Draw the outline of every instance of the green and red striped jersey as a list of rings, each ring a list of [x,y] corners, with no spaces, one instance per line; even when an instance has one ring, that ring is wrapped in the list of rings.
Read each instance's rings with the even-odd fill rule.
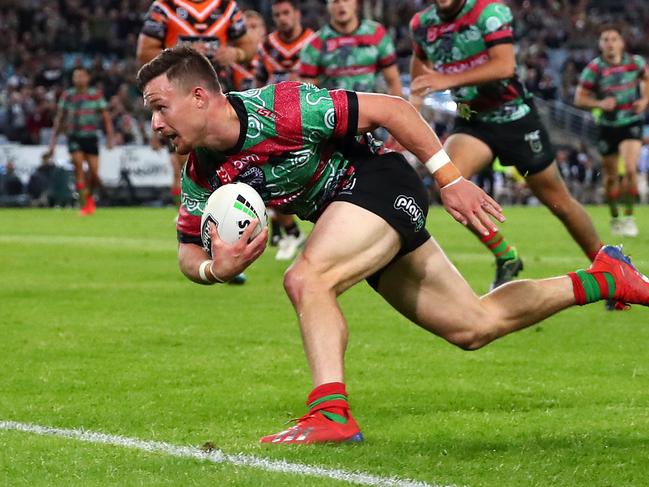
[[[396,62],[396,55],[393,42],[383,26],[375,21],[367,20],[362,20],[356,30],[349,34],[343,34],[335,30],[331,25],[327,25],[320,29],[305,47],[301,51],[299,72],[301,77],[317,79],[319,86],[330,89],[345,89],[364,92],[374,92],[378,73]]]
[[[68,129],[67,136],[86,137],[96,135],[102,124],[102,111],[107,108],[107,103],[103,96],[102,92],[94,88],[89,88],[85,91],[79,92],[73,87],[64,91],[61,95],[58,102],[58,109],[66,112],[66,120]]]
[[[489,61],[488,48],[503,43],[513,43],[513,35],[512,26],[513,18],[510,8],[496,0],[467,0],[454,19],[447,21],[440,17],[435,4],[414,15],[410,23],[410,30],[413,41],[414,54],[424,61],[430,61],[434,70],[446,74],[466,72]],[[452,90],[455,101],[459,104],[458,115],[494,123],[505,123],[520,119],[532,109],[525,102],[526,93],[523,85],[516,76],[511,78],[473,86],[465,86]]]
[[[268,207],[278,207],[288,214],[297,214],[300,218],[314,220],[355,172],[350,161],[342,152],[342,147],[354,146],[358,122],[358,103],[356,94],[350,91],[321,89],[313,85],[294,82],[285,82],[243,92],[230,92],[227,96],[239,119],[240,135],[236,146],[225,153],[206,148],[197,148],[191,152],[182,174],[182,187],[181,204],[177,228],[181,242],[200,238],[200,221],[204,206],[210,194],[222,185],[237,181],[249,184],[259,192]]]
[[[600,100],[609,97],[616,97],[616,106],[614,110],[605,112],[597,119],[599,124],[609,126],[624,126],[642,120],[643,115],[635,113],[632,104],[642,96],[641,92],[640,81],[646,77],[649,73],[645,60],[640,55],[630,55],[625,52],[619,65],[608,64],[601,56],[596,57],[585,67],[580,76],[579,86],[593,93],[596,98]]]

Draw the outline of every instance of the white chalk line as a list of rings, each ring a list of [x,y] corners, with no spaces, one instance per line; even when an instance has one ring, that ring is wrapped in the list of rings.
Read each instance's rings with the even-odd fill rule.
[[[0,430],[17,431],[46,436],[52,436],[82,441],[97,444],[102,444],[134,449],[152,453],[160,453],[175,457],[190,458],[220,464],[228,464],[271,472],[326,478],[361,485],[376,487],[443,487],[421,481],[391,477],[383,477],[361,472],[348,471],[298,463],[294,463],[282,460],[275,460],[244,454],[228,454],[218,450],[205,451],[195,447],[175,445],[164,442],[150,441],[77,429],[65,429],[11,421],[0,421]]]

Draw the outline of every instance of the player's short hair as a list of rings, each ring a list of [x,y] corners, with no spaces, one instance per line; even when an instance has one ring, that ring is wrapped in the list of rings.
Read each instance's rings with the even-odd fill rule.
[[[620,24],[616,23],[608,23],[601,25],[598,30],[598,35],[600,36],[605,32],[610,31],[614,31],[618,33],[623,39],[624,37],[624,29]]]
[[[177,46],[162,51],[159,55],[141,67],[136,76],[137,85],[142,92],[150,81],[159,76],[165,74],[170,81],[175,81],[187,89],[197,83],[202,83],[211,91],[218,93],[222,92],[218,76],[212,64],[205,56],[188,46]]]
[[[251,9],[248,9],[243,12],[245,18],[253,17],[258,19],[265,23],[264,16],[263,18],[262,14],[255,10]]]
[[[294,9],[298,10],[299,8],[298,2],[295,0],[272,0],[272,5],[274,5],[282,3],[289,3]]]
[[[86,72],[86,74],[90,75],[90,71],[89,70],[86,66],[82,65],[77,65],[73,67],[71,71],[72,74],[77,71],[82,71]]]

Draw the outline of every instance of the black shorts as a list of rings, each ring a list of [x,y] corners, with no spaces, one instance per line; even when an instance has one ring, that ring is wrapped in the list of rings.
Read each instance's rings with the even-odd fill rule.
[[[620,143],[625,140],[642,140],[643,125],[641,121],[637,121],[628,125],[622,126],[600,126],[598,136],[599,140],[597,145],[599,153],[604,156],[611,155],[618,153]]]
[[[430,235],[425,227],[429,204],[427,192],[419,176],[400,153],[392,152],[381,155],[369,155],[354,159],[355,174],[332,201],[345,201],[370,211],[383,219],[398,232],[401,238],[401,248],[395,260],[419,247],[429,239]],[[369,284],[376,290],[384,268],[367,278]]]
[[[77,136],[72,136],[68,137],[67,141],[68,145],[68,151],[71,153],[80,151],[86,154],[91,155],[99,155],[98,144],[98,137],[95,135],[81,137]]]
[[[457,118],[452,133],[463,133],[475,137],[489,146],[495,157],[499,158],[501,164],[505,166],[515,166],[521,175],[526,176],[540,172],[552,164],[555,157],[555,153],[547,132],[540,119],[537,111],[533,106],[531,111],[519,120],[505,123],[495,123]]]

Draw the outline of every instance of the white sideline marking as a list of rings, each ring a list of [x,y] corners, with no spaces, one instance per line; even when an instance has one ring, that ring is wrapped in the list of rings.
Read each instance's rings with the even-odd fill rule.
[[[432,485],[425,482],[394,477],[383,477],[361,472],[351,472],[340,469],[334,469],[297,463],[292,463],[282,460],[275,460],[243,454],[227,454],[218,450],[207,452],[194,447],[175,445],[163,442],[148,441],[120,436],[88,431],[81,429],[64,429],[11,421],[0,421],[0,430],[18,431],[40,435],[66,438],[98,444],[103,444],[135,449],[153,453],[160,453],[176,457],[192,458],[219,464],[228,464],[252,468],[267,471],[327,478],[366,486],[387,487],[443,487],[438,485]]]

